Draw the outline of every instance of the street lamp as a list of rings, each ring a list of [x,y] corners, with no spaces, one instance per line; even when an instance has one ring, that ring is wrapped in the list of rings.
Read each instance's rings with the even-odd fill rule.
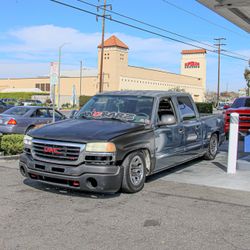
[[[69,44],[71,43],[67,42],[59,46],[59,53],[58,68],[58,109],[60,109],[60,76],[61,60],[61,51],[62,47],[63,47],[68,44]]]
[[[80,89],[79,93],[80,91],[79,96],[81,96],[82,88],[82,59],[80,62]]]

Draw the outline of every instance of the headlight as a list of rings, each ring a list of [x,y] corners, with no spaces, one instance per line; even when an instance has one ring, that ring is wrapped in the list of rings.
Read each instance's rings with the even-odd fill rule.
[[[30,136],[26,135],[25,134],[24,139],[23,141],[25,146],[31,146],[32,142],[32,139],[34,139]]]
[[[114,143],[106,142],[94,142],[92,143],[87,143],[86,147],[86,151],[89,152],[103,152],[112,153],[116,152],[116,147]]]

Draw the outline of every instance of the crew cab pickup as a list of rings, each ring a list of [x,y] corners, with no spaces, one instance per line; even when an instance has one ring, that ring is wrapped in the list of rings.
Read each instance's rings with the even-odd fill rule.
[[[240,98],[236,98],[230,108],[226,110],[224,114],[225,120],[225,133],[228,138],[228,136],[230,124],[230,117],[231,113],[238,113],[239,115],[239,130],[240,134],[244,136],[244,135],[249,134],[250,126],[250,97],[238,97]]]
[[[162,91],[117,91],[98,94],[90,99],[77,114],[74,119],[57,122],[29,132],[24,139],[24,152],[20,158],[20,172],[26,177],[38,181],[72,189],[99,192],[116,192],[120,190],[131,193],[137,192],[143,188],[146,177],[155,173],[199,157],[211,160],[215,158],[219,145],[224,141],[224,120],[222,115],[214,115],[201,117],[190,95],[185,93]]]

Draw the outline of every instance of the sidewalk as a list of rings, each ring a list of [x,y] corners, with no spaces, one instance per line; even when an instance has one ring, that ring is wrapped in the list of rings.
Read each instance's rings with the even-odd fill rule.
[[[216,187],[230,189],[245,191],[250,191],[250,171],[242,170],[237,170],[235,175],[227,174],[227,152],[220,151],[214,161],[197,160],[189,163],[182,165],[182,168],[178,168],[172,172],[162,178],[162,180],[167,181],[172,181],[180,183],[184,183],[200,185],[205,186]]]

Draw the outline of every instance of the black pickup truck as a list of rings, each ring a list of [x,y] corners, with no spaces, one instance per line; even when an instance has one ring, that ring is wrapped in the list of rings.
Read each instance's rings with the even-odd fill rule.
[[[120,190],[131,193],[137,192],[143,188],[146,176],[194,159],[200,157],[210,160],[215,158],[219,146],[225,138],[223,117],[219,115],[212,115],[204,117],[200,117],[195,104],[189,94],[184,93],[161,91],[117,91],[98,94],[89,100],[76,115],[74,119],[57,122],[29,132],[24,139],[24,152],[20,158],[20,170],[23,176],[41,182],[73,189],[100,192],[115,192]]]

